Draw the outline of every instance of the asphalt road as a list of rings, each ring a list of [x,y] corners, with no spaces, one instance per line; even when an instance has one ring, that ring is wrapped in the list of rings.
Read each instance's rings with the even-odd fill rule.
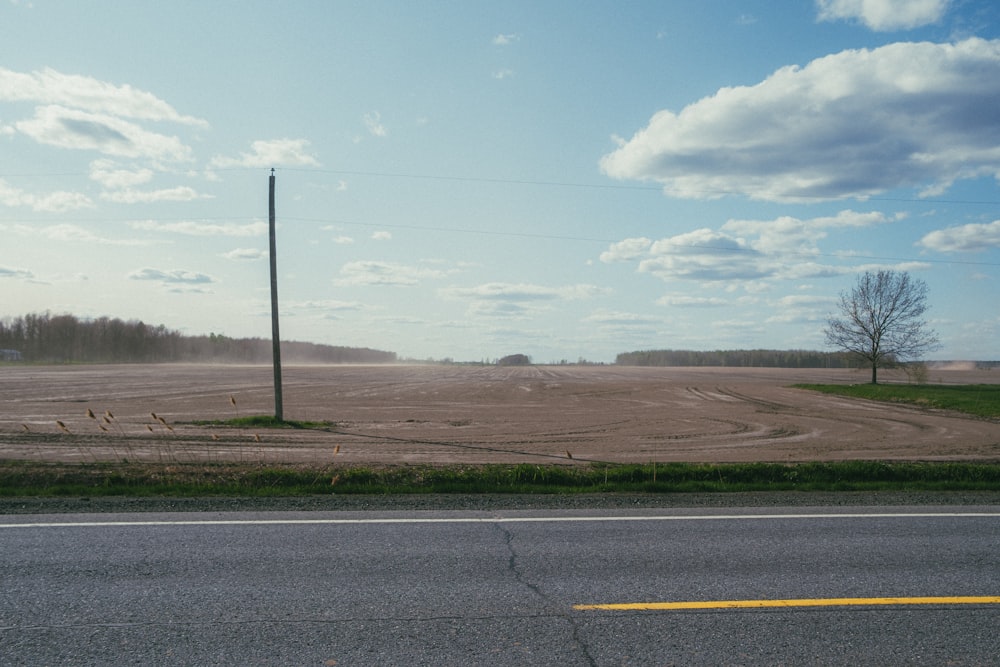
[[[985,665],[998,663],[1000,644],[1000,507],[781,508],[448,512],[369,512],[9,515],[0,519],[0,664],[7,665],[452,665]],[[808,606],[692,609],[593,609],[589,605],[737,600],[765,606],[789,599]]]

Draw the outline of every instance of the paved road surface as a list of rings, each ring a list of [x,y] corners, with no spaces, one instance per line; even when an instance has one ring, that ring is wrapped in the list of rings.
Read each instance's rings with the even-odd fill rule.
[[[7,665],[418,665],[806,665],[996,664],[1000,649],[1000,507],[927,508],[762,509],[521,512],[316,513],[0,516],[0,664]],[[690,609],[583,609],[579,605],[673,602],[807,600],[809,605],[840,598],[862,598],[827,606]]]

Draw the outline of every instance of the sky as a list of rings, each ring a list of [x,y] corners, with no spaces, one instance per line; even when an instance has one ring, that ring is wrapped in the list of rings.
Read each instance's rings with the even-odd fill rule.
[[[186,1],[0,0],[0,318],[41,312],[139,320],[192,335],[271,337],[267,186],[275,174],[277,269],[281,339],[390,350],[402,358],[477,361],[524,353],[537,363],[612,362],[620,352],[654,349],[827,349],[822,329],[861,272],[885,269],[908,272],[928,286],[927,322],[942,342],[933,359],[1000,360],[1000,7],[992,0],[880,0],[428,1]]]

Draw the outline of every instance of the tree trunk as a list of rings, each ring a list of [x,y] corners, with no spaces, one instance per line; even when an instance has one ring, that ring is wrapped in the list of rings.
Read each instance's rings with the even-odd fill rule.
[[[877,384],[877,368],[878,368],[877,364],[873,362],[872,367],[872,375],[871,384]]]

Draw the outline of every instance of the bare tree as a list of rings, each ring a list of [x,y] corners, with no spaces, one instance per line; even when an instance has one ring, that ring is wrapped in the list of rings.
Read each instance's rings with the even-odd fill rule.
[[[830,316],[825,332],[827,344],[866,360],[872,367],[872,384],[877,384],[877,370],[881,367],[918,359],[922,355],[939,347],[937,335],[921,318],[926,309],[927,285],[923,281],[911,278],[907,272],[884,271],[862,273],[851,293],[841,292],[839,305],[840,317]]]

